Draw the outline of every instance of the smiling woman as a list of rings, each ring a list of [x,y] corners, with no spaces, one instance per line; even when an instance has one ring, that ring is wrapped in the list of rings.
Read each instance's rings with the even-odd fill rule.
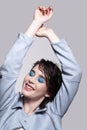
[[[49,95],[47,89],[45,78],[43,73],[39,70],[38,65],[36,65],[30,72],[29,74],[25,76],[22,89],[22,93],[25,98],[30,101],[30,98],[32,102],[33,100],[34,105],[36,104],[34,103],[39,104],[46,98],[44,97],[49,97]],[[36,105],[35,108],[33,109],[36,109]]]
[[[57,66],[57,65],[52,62],[47,60],[47,61],[43,59],[40,59],[42,60],[36,62],[30,71],[28,75],[25,76],[23,85],[22,90],[22,94],[25,95],[25,89],[28,92],[27,95],[28,93],[27,98],[29,98],[29,100],[32,96],[32,101],[34,98],[34,102],[36,100],[38,102],[40,102],[40,99],[42,103],[40,105],[41,109],[43,105],[44,108],[46,104],[46,103],[53,100],[57,93],[60,88],[62,81],[62,74],[60,70]],[[29,95],[29,90],[31,93],[31,91],[35,94],[30,93]]]
[[[53,9],[50,7],[43,7],[39,6],[35,11],[34,18],[32,23],[29,27],[25,34],[20,33],[15,43],[6,57],[4,64],[1,66],[0,71],[0,130],[18,130],[18,128],[20,128],[19,130],[53,130],[61,130],[62,128],[61,124],[62,118],[66,112],[76,93],[80,82],[82,73],[80,68],[65,40],[60,40],[54,32],[53,30],[44,26],[44,23],[51,19],[51,18],[53,14]],[[25,76],[22,87],[21,93],[16,93],[15,88],[15,86],[23,60],[31,45],[33,41],[34,36],[42,37],[46,37],[50,42],[50,46],[52,47],[53,51],[59,59],[60,61],[62,70],[59,69],[58,65],[57,65],[51,61],[42,59],[34,64],[29,73]]]

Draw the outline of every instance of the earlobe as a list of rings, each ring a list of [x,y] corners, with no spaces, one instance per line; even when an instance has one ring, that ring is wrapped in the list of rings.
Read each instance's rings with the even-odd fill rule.
[[[45,94],[45,97],[50,97],[50,94]]]

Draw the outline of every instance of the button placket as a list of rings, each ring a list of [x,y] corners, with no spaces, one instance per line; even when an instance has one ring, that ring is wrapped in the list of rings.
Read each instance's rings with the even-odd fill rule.
[[[31,119],[31,116],[28,118],[29,119],[25,118],[21,120],[20,122],[23,128],[24,128],[24,130],[28,130],[28,129],[31,129],[31,126],[32,124],[31,124],[31,121],[32,119]],[[30,118],[30,119],[29,118]],[[30,121],[29,121],[30,120]]]

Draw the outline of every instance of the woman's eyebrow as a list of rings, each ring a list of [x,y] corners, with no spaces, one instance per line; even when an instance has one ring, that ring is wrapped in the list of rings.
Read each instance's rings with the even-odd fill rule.
[[[39,75],[40,77],[45,79],[45,76],[41,75]]]
[[[29,71],[33,71],[34,73],[36,72],[32,69]]]
[[[44,76],[40,74],[39,75],[40,77],[45,79],[45,76]],[[35,74],[36,73],[34,69],[32,67],[31,72],[32,70]]]

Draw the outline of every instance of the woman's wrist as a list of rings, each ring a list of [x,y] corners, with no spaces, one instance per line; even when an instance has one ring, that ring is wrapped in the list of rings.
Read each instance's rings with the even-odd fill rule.
[[[51,43],[55,43],[60,41],[59,37],[56,35],[52,29],[49,29],[49,30],[46,35],[46,36]]]
[[[33,20],[33,21],[25,33],[25,35],[27,35],[29,37],[34,37],[36,33],[40,27],[41,26],[41,22],[37,20]]]

